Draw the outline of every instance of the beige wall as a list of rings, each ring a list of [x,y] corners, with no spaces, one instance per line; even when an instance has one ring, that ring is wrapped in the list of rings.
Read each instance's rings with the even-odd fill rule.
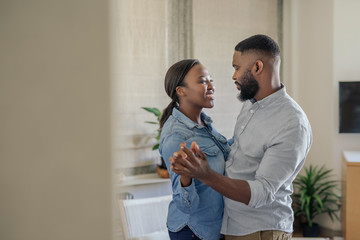
[[[309,0],[294,0],[292,1],[284,1],[284,50],[285,54],[283,59],[284,75],[290,93],[306,112],[312,126],[313,134],[313,145],[307,160],[306,165],[312,164],[319,165],[325,164],[328,168],[333,168],[337,178],[341,179],[341,152],[345,150],[360,150],[360,134],[338,134],[338,82],[344,80],[360,80],[360,65],[358,59],[360,34],[358,30],[358,24],[360,17],[357,11],[360,6],[359,1],[345,0],[319,0],[315,1]],[[336,230],[340,230],[340,222],[332,222],[328,217],[323,216],[318,221],[324,226]]]
[[[80,0],[74,1],[35,0],[31,1],[0,1],[0,183],[0,239],[9,240],[49,240],[80,239],[95,240],[112,238],[111,169],[109,80],[109,45],[108,2],[101,0]]]
[[[360,16],[358,12],[360,8],[360,1],[352,0],[334,0],[334,7],[334,66],[333,70],[334,78],[334,90],[335,100],[334,105],[338,107],[338,81],[360,81],[360,61],[358,60],[360,51],[360,28],[358,24],[360,21]],[[360,151],[360,134],[339,134],[337,130],[338,130],[339,121],[338,116],[338,108],[335,108],[335,124],[336,128],[334,132],[334,154],[336,163],[344,150],[353,150]],[[340,168],[339,162],[336,166],[336,168]]]
[[[213,78],[216,89],[215,96],[215,106],[211,109],[204,109],[212,118],[215,126],[217,130],[228,138],[232,138],[237,115],[239,114],[242,104],[236,97],[238,92],[232,79],[233,71],[232,62],[232,58],[236,44],[242,40],[255,34],[266,34],[277,40],[278,32],[278,21],[277,0],[269,0],[265,1],[261,0],[228,0],[224,1],[212,0],[193,0],[194,28],[194,57],[199,59],[208,69]]]

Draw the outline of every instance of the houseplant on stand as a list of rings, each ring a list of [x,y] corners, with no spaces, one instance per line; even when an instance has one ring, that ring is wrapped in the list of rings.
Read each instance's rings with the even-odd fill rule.
[[[142,107],[142,109],[155,115],[156,119],[156,121],[145,121],[146,123],[158,125],[157,134],[155,138],[156,142],[157,143],[153,146],[152,150],[158,150],[159,148],[161,131],[160,127],[161,111],[157,108]],[[169,173],[167,169],[166,165],[163,158],[161,156],[161,163],[160,165],[156,165],[157,172],[159,175],[161,177],[165,178],[169,178]]]
[[[318,224],[313,222],[314,218],[318,215],[326,212],[332,220],[336,219],[339,220],[337,213],[340,209],[341,205],[341,197],[335,193],[338,186],[338,181],[330,179],[332,170],[330,169],[326,169],[323,165],[321,168],[310,166],[305,168],[305,174],[297,176],[293,183],[294,187],[294,192],[292,196],[293,202],[294,216],[300,216],[304,222],[303,227],[303,233],[304,237],[317,237],[319,233],[319,228]]]

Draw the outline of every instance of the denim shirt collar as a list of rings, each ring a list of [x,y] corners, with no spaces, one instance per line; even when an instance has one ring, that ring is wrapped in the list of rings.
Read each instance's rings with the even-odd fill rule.
[[[174,107],[172,113],[173,117],[177,119],[177,120],[181,122],[185,125],[190,129],[197,128],[201,128],[205,127],[194,122],[182,113],[178,108],[179,107]],[[211,130],[212,129],[211,125],[212,121],[213,120],[202,111],[201,114],[201,118],[209,129]]]

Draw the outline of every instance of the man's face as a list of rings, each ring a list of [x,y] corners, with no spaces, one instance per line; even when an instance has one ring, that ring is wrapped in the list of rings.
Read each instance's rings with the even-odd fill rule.
[[[235,84],[240,92],[238,97],[240,101],[245,101],[254,98],[257,93],[258,93],[259,89],[259,85],[255,78],[251,72],[251,68],[253,64],[251,60],[250,53],[246,54],[242,54],[241,52],[237,51],[235,51],[233,57],[233,65],[235,72],[234,70],[233,80],[235,80]]]

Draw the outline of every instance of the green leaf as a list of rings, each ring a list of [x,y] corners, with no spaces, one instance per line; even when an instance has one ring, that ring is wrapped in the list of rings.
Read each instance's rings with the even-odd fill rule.
[[[151,113],[152,113],[157,117],[161,116],[161,111],[157,108],[142,107],[142,109],[143,109]]]
[[[158,108],[152,107],[154,108],[146,107],[140,107],[143,109],[155,115],[157,121],[145,121],[145,123],[157,125],[159,125],[159,129],[157,129],[157,133],[156,137],[154,137],[156,141],[156,143],[153,147],[153,148],[151,149],[156,150],[159,148],[159,144],[161,132],[160,126],[161,112]]]
[[[145,123],[154,124],[160,124],[158,122],[150,121],[145,121]]]
[[[152,150],[156,150],[159,149],[159,144],[155,144],[152,149]]]

